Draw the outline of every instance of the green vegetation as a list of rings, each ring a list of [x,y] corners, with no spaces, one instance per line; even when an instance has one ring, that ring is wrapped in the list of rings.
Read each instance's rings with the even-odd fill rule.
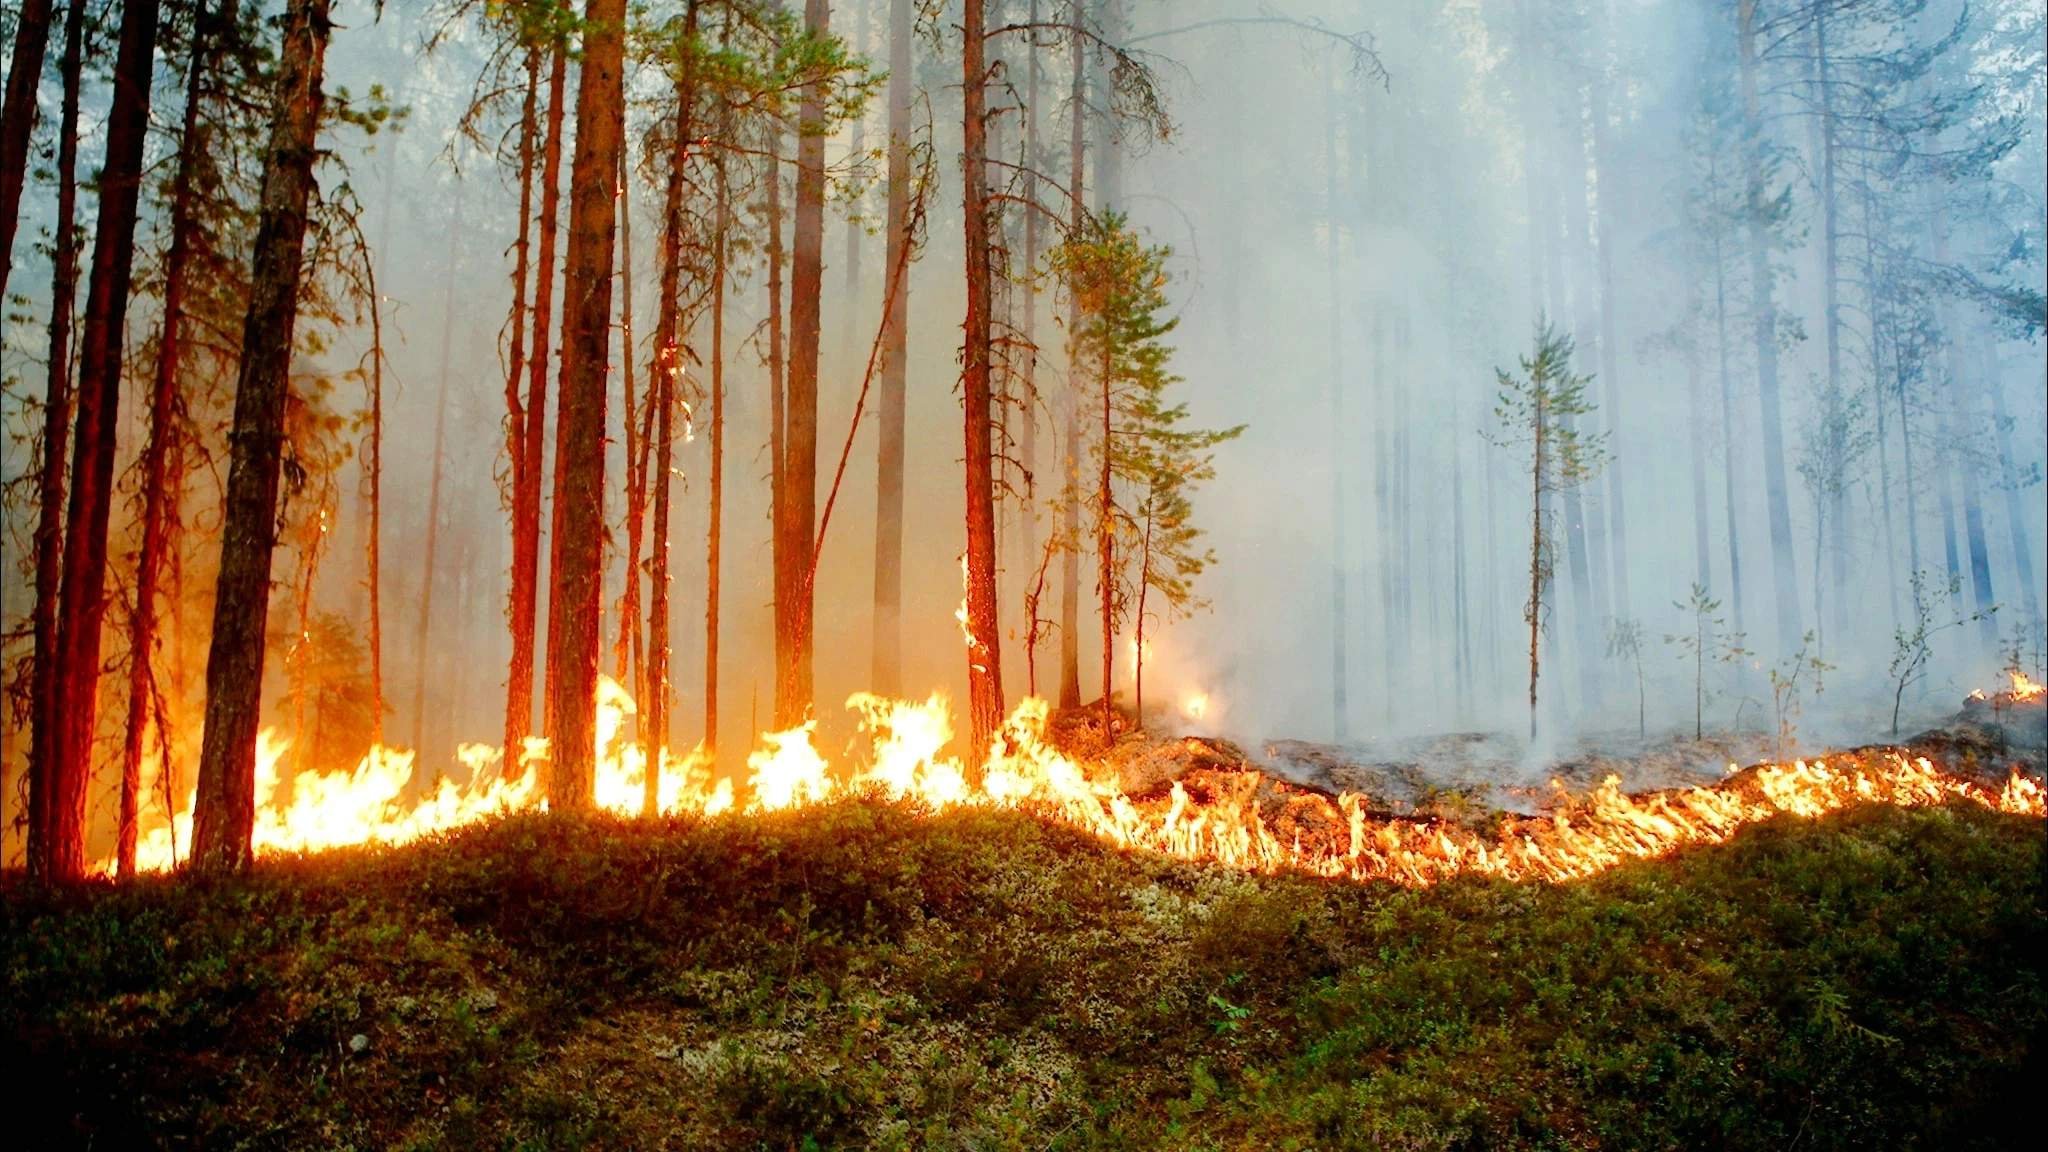
[[[1423,890],[1256,876],[1119,854],[1077,834],[1014,814],[968,812],[934,818],[864,801],[768,819],[646,824],[523,816],[411,849],[267,863],[240,879],[42,892],[16,887],[0,898],[1,1020],[14,1146],[334,1148],[1345,1148],[1998,1147],[2004,1125],[2031,1121],[2043,1020],[2042,824],[1975,809],[1859,810],[1820,822],[1777,820],[1720,845],[1563,887],[1471,880]]]

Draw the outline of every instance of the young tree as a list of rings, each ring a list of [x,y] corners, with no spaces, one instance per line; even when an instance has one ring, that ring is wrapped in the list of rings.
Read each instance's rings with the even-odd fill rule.
[[[1523,614],[1529,629],[1529,671],[1530,735],[1533,740],[1538,733],[1538,688],[1540,668],[1540,637],[1547,615],[1546,597],[1553,568],[1550,498],[1582,484],[1596,474],[1605,457],[1604,436],[1581,429],[1577,419],[1595,409],[1586,391],[1590,379],[1571,373],[1572,340],[1547,321],[1538,322],[1533,354],[1520,360],[1520,376],[1497,370],[1498,396],[1496,411],[1498,427],[1490,436],[1495,445],[1528,451],[1532,533],[1528,596]]]
[[[254,253],[253,290],[243,332],[243,356],[237,379],[232,447],[213,629],[207,666],[207,703],[192,844],[194,866],[208,870],[240,869],[250,860],[254,813],[256,731],[259,723],[263,657],[290,366],[309,203],[313,196],[325,50],[330,29],[327,0],[292,0],[287,10]]]
[[[1165,340],[1178,321],[1165,316],[1168,249],[1147,245],[1113,212],[1093,224],[1085,236],[1069,238],[1054,254],[1054,270],[1070,287],[1084,321],[1074,336],[1095,390],[1090,400],[1094,423],[1092,511],[1102,649],[1102,721],[1106,739],[1113,737],[1113,665],[1116,633],[1134,604],[1141,655],[1146,596],[1155,592],[1166,599],[1170,612],[1192,611],[1198,604],[1191,582],[1213,560],[1191,519],[1190,492],[1213,474],[1212,449],[1242,432],[1242,426],[1216,431],[1183,428],[1187,409],[1169,398],[1169,388],[1179,380],[1168,370],[1171,349]],[[1122,537],[1136,554],[1135,579],[1126,573],[1133,559],[1118,549]]]
[[[1611,659],[1619,660],[1631,666],[1638,683],[1638,705],[1639,739],[1646,738],[1646,689],[1642,661],[1643,630],[1640,622],[1630,617],[1616,617],[1608,622],[1606,640],[1606,655]]]
[[[1941,633],[1978,621],[1988,614],[1982,611],[1964,614],[1958,610],[1943,618],[1937,617],[1938,601],[1956,606],[1960,599],[1960,579],[1953,574],[1943,575],[1929,571],[1915,571],[1910,579],[1913,615],[1911,626],[1895,629],[1893,654],[1888,670],[1893,685],[1894,699],[1889,732],[1895,739],[1899,734],[1899,720],[1906,691],[1923,680],[1933,657],[1933,639]]]
[[[1684,634],[1666,634],[1664,643],[1677,647],[1692,665],[1695,679],[1695,741],[1703,739],[1703,714],[1706,695],[1704,668],[1709,659],[1724,663],[1732,663],[1748,653],[1741,647],[1741,633],[1723,633],[1724,621],[1720,615],[1721,602],[1712,598],[1705,584],[1694,582],[1687,601],[1673,604],[1691,620],[1692,630]]]

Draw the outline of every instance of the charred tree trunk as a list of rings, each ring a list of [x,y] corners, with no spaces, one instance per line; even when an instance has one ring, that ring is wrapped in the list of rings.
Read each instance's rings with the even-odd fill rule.
[[[605,418],[616,218],[613,191],[623,136],[622,68],[625,0],[587,0],[571,193],[570,237],[567,251],[560,450],[556,467],[555,503],[559,522],[552,584],[555,600],[549,614],[549,668],[552,676],[549,802],[556,811],[588,809],[594,802],[594,728],[601,617]],[[575,516],[560,516],[562,508],[575,508]]]
[[[964,106],[963,117],[964,147],[963,197],[966,280],[965,342],[962,356],[966,514],[966,610],[971,748],[987,750],[1000,726],[1003,701],[1000,668],[992,440],[994,420],[991,371],[992,304],[991,223],[987,190],[985,16],[982,0],[965,0],[962,25]]]
[[[892,696],[901,691],[901,619],[906,397],[907,319],[909,284],[900,283],[885,312],[878,418],[877,503],[872,669],[873,691]],[[895,269],[911,241],[909,211],[912,0],[890,0],[890,24],[885,261]]]
[[[68,6],[61,68],[63,88],[56,172],[58,187],[47,384],[34,542],[36,560],[32,614],[31,737],[27,769],[29,806],[25,860],[33,871],[42,867],[48,834],[56,728],[61,721],[56,706],[58,600],[62,581],[64,493],[73,400],[71,369],[73,364],[72,328],[77,282],[76,173],[83,3]]]
[[[313,171],[323,97],[321,83],[329,25],[327,0],[295,0],[288,6],[261,199],[261,216],[255,245],[251,298],[243,333],[214,620],[207,670],[207,701],[194,822],[192,862],[202,870],[235,870],[249,863],[254,822],[255,746],[260,713],[263,655],[292,348],[309,202],[315,190]]]
[[[173,178],[169,249],[165,260],[162,325],[149,407],[151,425],[141,463],[144,504],[141,542],[128,635],[129,677],[117,829],[117,872],[123,878],[134,875],[144,739],[154,692],[153,662],[156,643],[156,600],[177,509],[167,467],[182,429],[183,405],[178,386],[183,349],[182,332],[187,271],[194,241],[193,168],[205,145],[200,136],[199,112],[209,63],[208,14],[200,10],[195,17],[176,172]],[[223,15],[227,21],[235,18],[232,1]]]
[[[107,156],[99,178],[100,197],[92,271],[83,326],[74,437],[75,449],[64,539],[64,576],[59,596],[57,676],[53,710],[57,720],[42,874],[51,879],[69,879],[83,874],[86,795],[97,728],[102,631],[106,602],[104,587],[125,325],[158,20],[156,0],[138,0],[124,6],[107,133]]]
[[[23,0],[16,22],[4,102],[0,104],[0,300],[5,296],[31,137],[37,110],[37,99],[52,16],[52,0]],[[72,0],[67,7],[67,35],[73,12],[82,12],[82,0]],[[67,128],[61,147],[74,131]]]
[[[821,307],[824,185],[824,81],[816,78],[805,85],[800,103],[792,254],[789,345],[781,534],[785,542],[780,561],[790,599],[777,645],[776,724],[783,729],[800,725],[810,716],[813,700],[814,575],[810,547],[816,520],[817,417]],[[815,38],[828,34],[828,0],[805,0],[805,30]]]

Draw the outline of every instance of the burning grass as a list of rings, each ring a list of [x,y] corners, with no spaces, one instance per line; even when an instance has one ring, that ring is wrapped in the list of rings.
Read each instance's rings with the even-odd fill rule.
[[[1730,839],[1559,885],[1466,875],[1424,888],[1252,873],[1117,850],[1060,823],[973,805],[932,813],[870,798],[742,819],[578,820],[523,814],[410,846],[272,859],[241,880],[5,894],[0,910],[11,1129],[22,1146],[815,1148],[834,1147],[1723,1147],[2000,1146],[2007,1126],[2024,1121],[2047,1009],[2042,824],[1964,801],[1929,807],[1859,806],[1816,819],[1771,817]]]

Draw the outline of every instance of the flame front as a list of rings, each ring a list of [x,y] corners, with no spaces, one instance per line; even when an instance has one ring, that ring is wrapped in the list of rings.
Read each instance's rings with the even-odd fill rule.
[[[838,772],[814,746],[815,723],[766,735],[748,757],[745,784],[714,778],[700,749],[679,757],[661,751],[660,811],[709,817],[803,808],[850,795],[876,795],[937,810],[966,805],[1022,810],[1067,823],[1121,847],[1259,871],[1290,869],[1325,876],[1420,885],[1471,872],[1517,879],[1563,880],[1589,876],[1626,861],[1658,856],[1688,845],[1721,842],[1748,824],[1783,814],[1809,818],[1858,804],[1933,805],[1964,801],[2034,818],[2044,815],[2043,785],[2015,771],[2000,790],[1941,771],[1927,760],[1893,749],[1758,767],[1717,784],[1630,797],[1612,776],[1587,796],[1564,795],[1546,815],[1504,818],[1484,833],[1456,824],[1376,814],[1363,794],[1323,795],[1268,780],[1253,770],[1211,771],[1142,798],[1125,793],[1113,768],[1070,759],[1046,740],[1048,705],[1035,697],[1022,702],[993,740],[975,771],[945,752],[954,734],[947,700],[937,693],[920,703],[861,693],[848,701],[870,743],[867,758]],[[539,777],[546,741],[529,740],[512,775],[500,771],[502,749],[473,743],[458,750],[467,782],[441,776],[430,789],[413,786],[413,753],[376,746],[349,772],[279,775],[288,746],[267,729],[259,736],[254,850],[260,855],[364,844],[399,844],[542,802]],[[596,802],[613,813],[638,814],[644,806],[645,753],[623,733],[635,703],[618,683],[604,678],[598,695]],[[190,835],[189,798],[183,814],[145,829],[137,854],[143,870],[173,868]]]

